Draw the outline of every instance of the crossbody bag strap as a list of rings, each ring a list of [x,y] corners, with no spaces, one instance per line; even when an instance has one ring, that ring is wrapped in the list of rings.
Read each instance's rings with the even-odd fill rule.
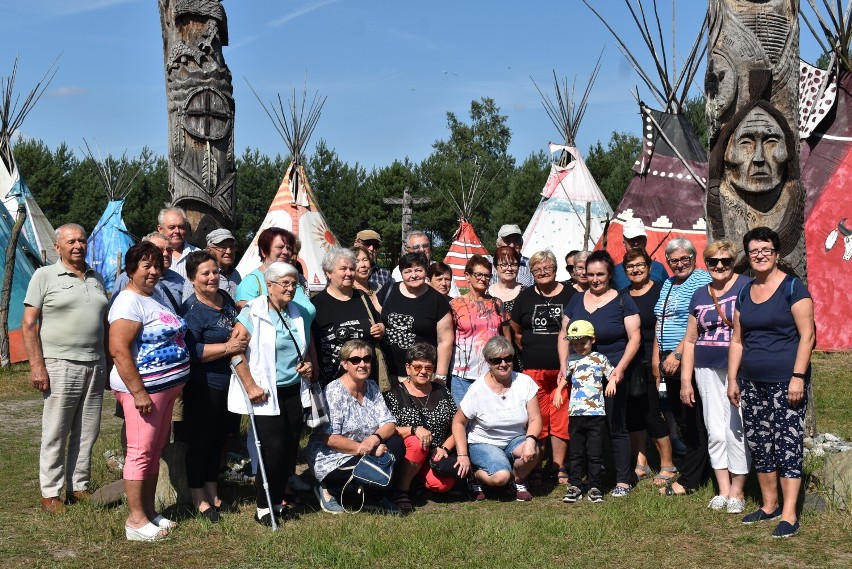
[[[298,343],[293,334],[288,324],[283,318],[283,316],[278,308],[273,304],[268,297],[268,304],[273,307],[281,322],[287,331],[293,343],[297,353],[299,363],[303,363],[304,359],[300,349]]]
[[[673,281],[668,291],[665,299],[661,316],[660,325],[660,343],[659,350],[663,351],[664,326],[666,314],[666,310],[669,300],[669,298],[674,287]]]
[[[713,300],[716,309],[721,319],[729,328],[733,329],[733,323],[727,319],[721,307],[717,297],[712,287],[708,284],[708,290]]]

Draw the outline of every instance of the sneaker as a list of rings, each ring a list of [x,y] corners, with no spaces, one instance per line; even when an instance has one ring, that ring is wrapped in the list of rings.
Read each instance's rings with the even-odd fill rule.
[[[747,525],[759,522],[775,520],[780,517],[782,510],[780,506],[776,510],[771,513],[767,513],[761,508],[747,515],[742,518],[742,523]]]
[[[782,521],[777,525],[772,534],[772,538],[787,538],[793,535],[798,532],[799,528],[799,522],[798,520],[793,524],[788,523],[790,522]]]
[[[529,501],[533,499],[533,495],[527,490],[526,486],[522,483],[514,483],[513,486],[514,486],[515,496],[516,501],[520,501],[524,502]]]
[[[474,482],[469,482],[469,497],[471,501],[483,501],[486,497],[481,485]]]
[[[562,500],[565,503],[574,503],[581,499],[583,493],[581,489],[576,486],[572,485],[567,488],[566,493]]]
[[[721,495],[717,495],[712,498],[708,504],[708,508],[713,510],[718,511],[722,510],[726,508],[728,504],[728,499]]]
[[[328,513],[335,514],[339,514],[345,510],[340,503],[335,498],[329,494],[327,499],[325,495],[326,493],[320,484],[319,485],[314,486],[314,492],[318,500],[322,510]]]
[[[727,513],[732,514],[739,514],[744,511],[745,503],[745,499],[733,498],[729,498],[726,505]]]
[[[616,498],[623,497],[627,496],[631,491],[631,487],[627,486],[617,486],[611,491],[611,496]]]
[[[587,492],[587,498],[590,502],[595,503],[599,503],[603,502],[603,494],[598,488],[594,487]]]

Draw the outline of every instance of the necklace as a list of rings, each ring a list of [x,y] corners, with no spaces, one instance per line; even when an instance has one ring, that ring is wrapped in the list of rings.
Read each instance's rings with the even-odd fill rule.
[[[546,295],[546,294],[542,292],[538,285],[534,285],[534,289],[537,294],[543,298],[548,306],[551,304],[553,297],[557,295],[557,287],[555,286],[552,290],[550,295]]]
[[[411,390],[411,379],[406,384],[406,390],[413,401],[415,401],[422,409],[426,409],[433,391],[431,389],[425,396],[419,395],[415,395]]]
[[[508,388],[495,379],[493,375],[490,371],[488,375],[491,379],[496,385],[489,385],[489,388],[504,400],[506,399],[506,394],[511,387],[511,382]]]

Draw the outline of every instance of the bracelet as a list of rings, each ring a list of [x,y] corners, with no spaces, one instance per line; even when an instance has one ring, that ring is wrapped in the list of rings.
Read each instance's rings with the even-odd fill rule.
[[[457,457],[468,457],[468,454],[457,454]]]
[[[227,342],[223,343],[223,354],[226,356],[228,356]]]
[[[538,437],[531,435],[526,435],[525,439],[531,439],[535,441],[537,444],[538,440]]]
[[[411,436],[416,436],[416,434],[417,426],[411,426]]]
[[[449,456],[450,452],[444,445],[439,445],[438,449],[439,448],[443,450],[444,450]]]
[[[371,436],[375,436],[379,439],[380,443],[380,444],[384,444],[385,442],[383,438],[377,432],[373,432]]]
[[[806,379],[806,374],[804,373],[793,372],[791,375],[796,378],[802,379]]]

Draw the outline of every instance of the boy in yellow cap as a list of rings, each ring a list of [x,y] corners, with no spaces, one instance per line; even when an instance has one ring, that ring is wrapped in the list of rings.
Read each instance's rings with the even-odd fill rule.
[[[568,360],[566,376],[559,379],[553,398],[553,405],[558,409],[563,403],[562,391],[571,381],[571,389],[569,401],[569,486],[562,502],[573,503],[582,498],[583,492],[582,485],[583,471],[586,469],[587,499],[594,503],[603,502],[603,496],[600,490],[600,475],[602,464],[603,442],[607,427],[604,398],[615,395],[616,383],[607,381],[614,368],[606,356],[593,350],[595,331],[591,323],[584,320],[576,320],[568,325],[566,336],[575,355]]]

